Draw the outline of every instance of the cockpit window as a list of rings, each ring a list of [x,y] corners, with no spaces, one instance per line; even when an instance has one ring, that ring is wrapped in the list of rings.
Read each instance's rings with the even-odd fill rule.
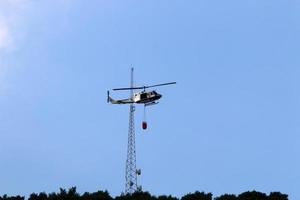
[[[140,97],[142,98],[140,99],[146,99],[147,97],[147,93],[141,93]]]

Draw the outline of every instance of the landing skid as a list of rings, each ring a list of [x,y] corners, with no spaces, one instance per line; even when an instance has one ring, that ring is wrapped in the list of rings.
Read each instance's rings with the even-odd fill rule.
[[[145,103],[144,105],[145,107],[155,105],[159,103],[160,102],[151,102],[149,103]]]

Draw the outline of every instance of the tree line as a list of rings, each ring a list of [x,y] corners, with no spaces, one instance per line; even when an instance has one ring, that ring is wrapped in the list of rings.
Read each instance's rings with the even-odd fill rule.
[[[213,198],[212,193],[208,193],[196,191],[197,192],[187,194],[180,198],[175,197],[170,195],[166,195],[156,196],[152,195],[148,192],[139,191],[132,194],[122,194],[119,196],[114,197],[110,196],[109,191],[99,191],[92,193],[85,192],[84,194],[80,194],[76,191],[76,187],[73,187],[67,190],[61,188],[58,193],[54,193],[47,194],[44,192],[37,194],[33,193],[29,196],[28,200],[288,200],[288,195],[277,192],[271,192],[269,195],[267,194],[255,191],[249,191],[242,193],[238,195],[230,194],[225,194],[218,197]],[[11,196],[3,195],[0,200],[25,200],[25,196]]]

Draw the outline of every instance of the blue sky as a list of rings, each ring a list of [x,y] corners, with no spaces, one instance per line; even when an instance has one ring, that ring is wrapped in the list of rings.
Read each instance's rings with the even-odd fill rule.
[[[177,86],[157,88],[164,95],[159,105],[147,109],[148,131],[142,131],[143,108],[138,106],[136,117],[137,166],[142,169],[142,175],[138,180],[144,189],[154,194],[170,194],[178,196],[197,190],[211,192],[216,196],[225,193],[239,193],[250,190],[258,190],[264,192],[278,191],[289,194],[290,199],[299,199],[300,173],[300,124],[299,60],[300,40],[300,2],[295,0],[204,1],[200,0],[144,1],[132,0],[118,1],[48,0],[44,1],[26,0],[0,0],[0,159],[1,193],[28,195],[32,192],[54,192],[60,187],[76,186],[80,192],[108,189],[114,196],[124,191],[124,181],[128,123],[128,107],[106,104],[106,90],[116,87],[125,87],[129,85],[130,66],[135,66],[136,85],[153,84],[177,80]],[[111,93],[116,98],[129,97],[127,92]]]

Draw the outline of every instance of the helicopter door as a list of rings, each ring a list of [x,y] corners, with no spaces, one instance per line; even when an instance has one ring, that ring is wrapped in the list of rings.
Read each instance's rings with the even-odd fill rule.
[[[140,95],[141,99],[141,100],[146,99],[147,99],[147,93],[143,93]]]

